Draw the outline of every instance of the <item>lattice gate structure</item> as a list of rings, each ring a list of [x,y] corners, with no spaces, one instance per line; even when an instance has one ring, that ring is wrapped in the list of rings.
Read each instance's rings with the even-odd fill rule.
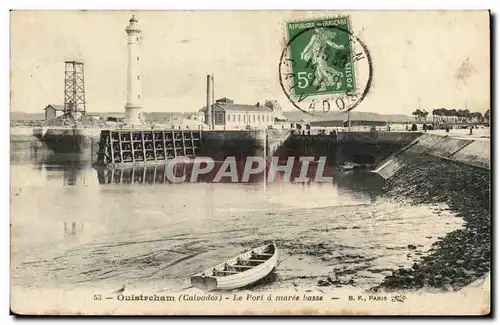
[[[100,137],[99,148],[97,156],[97,163],[101,165],[124,165],[160,163],[178,157],[194,158],[201,153],[201,131],[179,130],[154,130],[150,131],[130,130],[102,130]]]

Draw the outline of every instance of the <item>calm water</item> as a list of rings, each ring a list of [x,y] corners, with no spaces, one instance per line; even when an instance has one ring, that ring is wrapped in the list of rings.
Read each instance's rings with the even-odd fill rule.
[[[268,240],[275,240],[282,252],[275,280],[254,289],[261,290],[272,288],[316,286],[318,280],[335,273],[352,280],[349,285],[366,288],[378,284],[391,268],[408,267],[427,253],[433,243],[448,232],[461,227],[462,221],[444,206],[412,206],[402,203],[392,203],[378,196],[383,184],[367,173],[336,174],[332,184],[271,183],[235,184],[190,183],[166,184],[130,182],[103,183],[103,174],[73,156],[60,157],[47,155],[41,158],[28,155],[11,156],[11,183],[12,279],[15,286],[48,288],[74,286],[93,286],[118,288],[123,284],[160,291],[182,288],[189,285],[189,276]],[[415,250],[408,249],[409,244],[417,246]],[[114,171],[124,176],[124,171]]]

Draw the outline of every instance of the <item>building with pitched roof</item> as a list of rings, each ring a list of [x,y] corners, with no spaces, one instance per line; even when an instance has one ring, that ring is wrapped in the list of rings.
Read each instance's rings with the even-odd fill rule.
[[[262,105],[258,103],[254,105],[235,104],[233,100],[224,97],[215,101],[212,107],[213,120],[215,128],[239,129],[258,128],[267,128],[275,124],[275,112],[273,108],[268,105]],[[207,118],[207,113],[206,106],[199,111],[199,119],[206,124]]]
[[[46,121],[54,119],[57,117],[62,115],[64,111],[64,105],[60,105],[50,104],[44,108],[45,114],[45,119]]]

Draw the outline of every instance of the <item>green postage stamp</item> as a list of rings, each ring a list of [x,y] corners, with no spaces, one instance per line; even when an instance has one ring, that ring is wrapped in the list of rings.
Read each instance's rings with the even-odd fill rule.
[[[295,88],[293,89],[295,96],[319,94],[327,94],[352,92],[356,91],[355,74],[353,68],[353,58],[350,39],[350,24],[348,16],[333,18],[287,23],[287,31],[289,43],[289,58],[292,63],[292,70]]]
[[[327,112],[333,109],[344,111],[353,109],[363,100],[370,88],[372,73],[372,68],[370,56],[366,47],[359,38],[352,33],[350,16],[339,16],[332,18],[321,18],[310,20],[295,21],[286,23],[287,42],[280,61],[280,82],[283,90],[288,98],[295,107],[310,114]]]

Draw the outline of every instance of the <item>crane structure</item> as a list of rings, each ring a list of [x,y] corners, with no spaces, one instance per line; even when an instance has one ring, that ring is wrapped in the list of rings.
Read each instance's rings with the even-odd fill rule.
[[[65,60],[64,105],[63,112],[66,117],[70,117],[76,120],[85,115],[86,111],[85,89],[84,80],[84,63],[76,60]]]

